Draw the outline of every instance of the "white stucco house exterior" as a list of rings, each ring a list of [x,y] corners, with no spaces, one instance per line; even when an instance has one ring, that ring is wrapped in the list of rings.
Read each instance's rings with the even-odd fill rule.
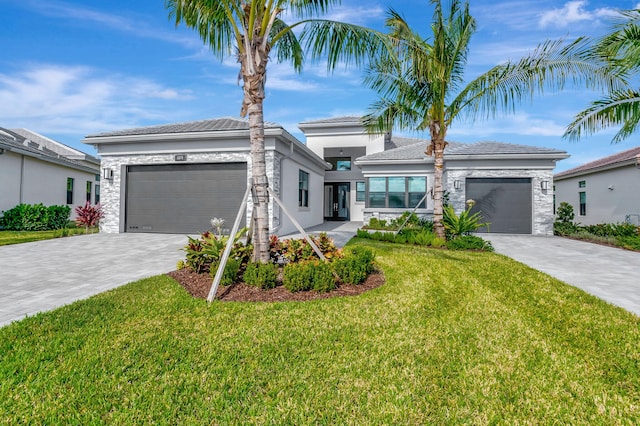
[[[636,147],[556,174],[554,178],[555,182],[556,206],[565,201],[574,207],[575,221],[585,225],[628,222],[640,225],[640,147]]]
[[[11,129],[0,128],[0,213],[21,204],[68,205],[72,210],[71,218],[75,216],[74,208],[89,201],[93,204],[100,201],[99,159],[27,129]]]
[[[94,145],[102,159],[102,197],[107,216],[101,223],[101,232],[165,232],[194,233],[209,229],[211,217],[222,217],[230,228],[251,177],[248,121],[232,118],[216,119],[130,129],[87,136],[83,142]],[[288,210],[303,227],[310,227],[326,221],[367,221],[372,217],[394,217],[414,208],[423,199],[415,212],[428,217],[433,214],[433,202],[430,196],[433,186],[433,159],[424,154],[427,141],[386,135],[368,135],[358,117],[338,117],[299,123],[307,144],[299,141],[279,124],[265,122],[265,144],[269,185],[282,200]],[[451,142],[445,154],[445,179],[449,200],[457,210],[464,210],[466,199],[473,198],[491,225],[490,231],[548,235],[553,233],[553,171],[556,161],[568,157],[566,152],[552,149],[492,142],[465,144]],[[271,231],[281,235],[295,231],[294,225],[274,202],[270,202]],[[249,223],[251,208],[248,207],[244,223]]]

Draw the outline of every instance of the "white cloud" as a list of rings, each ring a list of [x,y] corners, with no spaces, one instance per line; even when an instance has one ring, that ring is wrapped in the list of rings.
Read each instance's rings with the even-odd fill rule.
[[[573,0],[568,2],[561,8],[555,8],[542,14],[538,23],[543,29],[550,26],[564,28],[572,24],[583,22],[597,21],[599,18],[615,16],[617,13],[615,9],[609,8],[599,8],[591,11],[587,9],[588,1],[584,0]]]
[[[97,70],[82,66],[61,66],[46,64],[33,65],[18,73],[10,74],[4,73],[0,74],[0,115],[3,127],[27,127],[41,132],[68,133],[83,135],[107,129],[127,127],[165,116],[167,110],[172,110],[164,103],[169,100],[175,110],[176,101],[192,99],[190,92],[164,86],[151,80],[123,75],[103,75]]]
[[[121,32],[132,34],[138,37],[163,41],[182,45],[189,48],[197,48],[202,46],[202,42],[195,33],[183,35],[175,31],[165,31],[153,26],[141,16],[129,17],[111,13],[107,13],[74,4],[57,1],[49,1],[45,2],[28,0],[22,4],[31,10],[32,12],[69,21],[72,25],[94,25],[114,29]]]

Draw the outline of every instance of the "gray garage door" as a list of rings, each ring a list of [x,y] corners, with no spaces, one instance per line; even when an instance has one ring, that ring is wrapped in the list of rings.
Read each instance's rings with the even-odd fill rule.
[[[495,233],[532,234],[532,209],[531,178],[466,178],[466,199],[473,199],[476,203],[471,212],[481,211],[486,221],[490,223],[489,232]],[[478,232],[487,232],[486,228],[482,228]]]
[[[225,228],[231,228],[246,189],[247,173],[247,163],[217,163],[212,164],[148,165],[127,167],[127,175],[125,215],[126,219],[125,228],[126,232],[169,233],[199,233],[211,228],[210,219],[214,217],[225,219]]]

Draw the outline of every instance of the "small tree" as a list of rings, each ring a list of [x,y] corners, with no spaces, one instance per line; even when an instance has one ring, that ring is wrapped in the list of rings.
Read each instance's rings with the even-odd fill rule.
[[[578,230],[578,225],[574,221],[575,216],[573,206],[566,202],[561,202],[557,210],[557,219],[554,223],[554,234],[556,235],[565,236],[574,233]]]
[[[99,203],[93,206],[88,200],[84,206],[77,206],[75,209],[76,217],[75,221],[78,226],[85,226],[85,232],[87,235],[89,227],[97,225],[100,219],[104,217],[104,213],[100,204]]]

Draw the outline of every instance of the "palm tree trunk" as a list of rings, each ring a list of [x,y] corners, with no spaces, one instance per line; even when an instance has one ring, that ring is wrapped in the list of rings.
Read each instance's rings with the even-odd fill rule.
[[[431,145],[427,150],[427,154],[433,154],[434,158],[434,186],[433,190],[434,208],[434,231],[438,237],[445,238],[445,230],[443,224],[443,191],[444,151],[447,144],[444,138],[445,131],[441,127],[439,122],[435,121],[430,124]]]
[[[254,246],[252,260],[256,262],[268,263],[270,257],[269,252],[269,214],[268,210],[269,200],[264,141],[264,118],[263,114],[264,84],[266,77],[266,67],[268,59],[268,50],[262,51],[258,47],[259,41],[252,46],[251,55],[244,55],[240,58],[243,81],[243,88],[244,96],[241,114],[248,113],[250,135],[252,183],[254,192],[253,203],[253,214],[255,221],[252,225],[253,232],[252,239]]]

